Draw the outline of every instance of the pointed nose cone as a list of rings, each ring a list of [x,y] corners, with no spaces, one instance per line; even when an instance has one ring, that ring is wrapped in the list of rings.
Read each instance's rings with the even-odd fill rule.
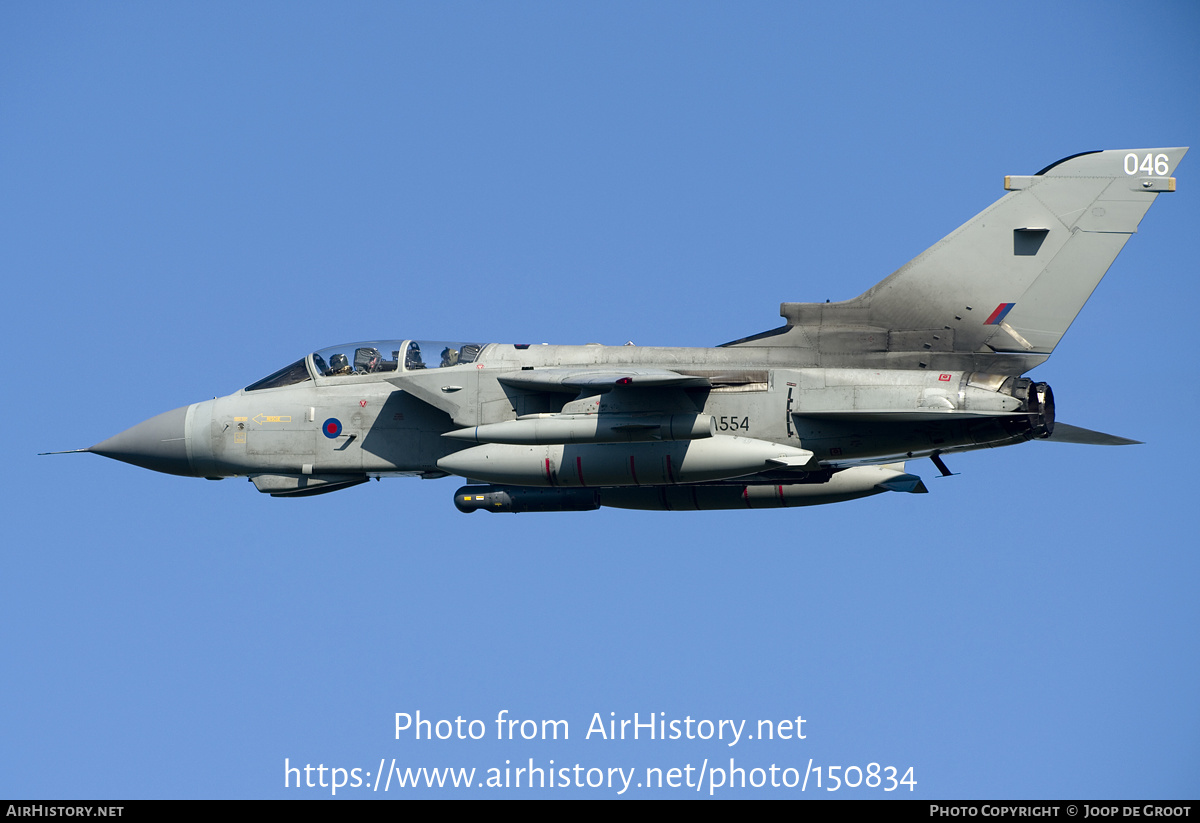
[[[193,474],[188,460],[186,432],[186,420],[189,407],[183,407],[158,415],[96,445],[90,447],[87,451],[144,468],[166,473],[188,476]]]

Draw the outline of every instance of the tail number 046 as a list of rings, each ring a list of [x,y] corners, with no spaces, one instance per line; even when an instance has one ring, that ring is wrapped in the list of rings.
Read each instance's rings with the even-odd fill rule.
[[[1154,155],[1147,153],[1140,163],[1137,153],[1128,153],[1124,159],[1124,170],[1127,175],[1134,175],[1141,171],[1147,175],[1166,176],[1169,169],[1169,159],[1167,155],[1163,154]]]

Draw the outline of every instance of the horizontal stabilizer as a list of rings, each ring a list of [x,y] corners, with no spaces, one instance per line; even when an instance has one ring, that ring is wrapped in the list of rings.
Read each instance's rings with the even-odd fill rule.
[[[1108,446],[1123,445],[1134,445],[1143,444],[1143,442],[1091,430],[1062,423],[1056,422],[1049,440],[1053,442],[1075,443],[1089,445],[1104,445]]]

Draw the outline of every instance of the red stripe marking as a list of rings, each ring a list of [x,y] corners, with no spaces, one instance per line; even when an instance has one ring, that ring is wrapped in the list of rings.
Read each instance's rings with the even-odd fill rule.
[[[782,485],[781,484],[776,486],[779,499],[782,507],[786,507],[786,502],[784,497]]]
[[[554,482],[551,470],[551,463],[548,457],[545,460],[545,469],[546,475],[548,482],[551,486],[555,485]]]
[[[984,325],[990,325],[995,323],[998,317],[1006,312],[1014,304],[1008,303],[1000,303],[990,316],[985,320]]]
[[[586,487],[586,483],[584,479],[582,468],[582,460],[581,456],[577,456],[576,460],[577,464],[577,472],[580,484],[582,486]]]
[[[743,486],[743,498],[747,508],[752,508],[748,492],[749,488],[748,486]]]

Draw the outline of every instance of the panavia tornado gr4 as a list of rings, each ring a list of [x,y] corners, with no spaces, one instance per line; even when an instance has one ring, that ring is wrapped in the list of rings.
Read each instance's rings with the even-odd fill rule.
[[[470,481],[453,495],[462,512],[582,511],[606,506],[655,510],[778,508],[843,501],[888,491],[920,493],[927,490],[904,462],[928,456],[943,474],[949,473],[941,455],[1043,439],[1100,445],[1136,442],[1059,423],[1049,385],[1021,376],[1047,359],[1160,192],[1175,191],[1174,171],[1186,147],[1089,152],[1065,158],[1032,175],[1005,177],[1005,196],[862,295],[840,303],[782,303],[785,325],[713,348],[537,345],[403,339],[345,344],[313,352],[233,394],[164,413],[85,450],[160,472],[206,478],[247,477],[259,491],[283,498],[322,494],[388,476],[461,477]]]

